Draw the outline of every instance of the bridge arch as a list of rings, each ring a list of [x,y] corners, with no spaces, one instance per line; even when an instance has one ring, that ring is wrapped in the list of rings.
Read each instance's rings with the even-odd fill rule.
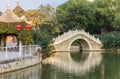
[[[55,51],[70,51],[71,44],[75,41],[75,40],[80,39],[82,43],[81,43],[84,51],[85,50],[100,50],[102,46],[102,44],[100,40],[98,39],[100,38],[96,38],[83,30],[71,30],[61,35],[54,39],[54,44],[53,45],[55,49]]]
[[[82,50],[91,50],[91,46],[92,47],[88,39],[81,37],[77,37],[73,39],[72,39],[70,43],[69,44],[68,49],[69,51],[71,47],[73,42],[77,40],[80,40],[82,48]]]

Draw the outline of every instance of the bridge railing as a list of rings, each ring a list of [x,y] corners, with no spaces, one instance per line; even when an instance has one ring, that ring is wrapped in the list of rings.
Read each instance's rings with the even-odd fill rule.
[[[73,31],[69,30],[68,32],[64,32],[63,34],[58,36],[58,37],[53,40],[58,41],[65,39],[65,38],[71,36],[69,35],[73,34]]]
[[[9,60],[16,59],[24,57],[27,57],[35,55],[36,52],[39,47],[40,49],[40,46],[36,45],[23,45],[21,46],[11,46],[7,47],[9,46],[4,47],[0,47],[0,61]]]
[[[56,38],[54,39],[55,43],[58,43],[67,39],[77,34],[79,34],[84,35],[88,37],[92,40],[97,42],[97,43],[101,44],[101,40],[100,42],[99,38],[95,38],[93,34],[93,37],[92,35],[88,33],[83,30],[68,30],[70,31],[63,33],[65,34],[60,35]]]
[[[94,37],[94,35],[92,35],[88,32],[85,32],[84,30],[81,32],[78,30],[77,31],[79,32],[84,34],[84,35],[88,37],[92,40],[96,41],[96,42],[101,44],[101,42],[99,38]]]

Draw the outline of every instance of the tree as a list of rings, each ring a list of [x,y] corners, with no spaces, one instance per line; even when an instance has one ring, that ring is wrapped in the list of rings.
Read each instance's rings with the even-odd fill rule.
[[[120,1],[119,0],[115,0],[114,4],[116,5],[115,8],[116,10],[114,19],[113,23],[113,27],[117,30],[119,30],[120,28]]]
[[[27,19],[27,21],[31,21],[31,25],[32,25],[34,29],[36,25],[37,24],[41,24],[42,22],[41,13],[39,9],[35,9],[37,10],[28,10],[25,14],[25,15]]]
[[[90,7],[89,2],[85,0],[70,0],[65,3],[59,6],[56,10],[57,10],[56,12],[56,16],[58,21],[62,26],[61,30],[62,32],[67,31],[70,29],[85,29],[85,31],[88,27],[93,26],[94,26],[94,10],[91,8]]]
[[[55,9],[48,4],[48,5],[43,6],[43,5],[40,6],[39,11],[40,12],[37,16],[37,13],[33,20],[34,23],[36,27],[36,29],[44,29],[48,31],[53,37],[58,36],[56,35],[60,32],[59,27],[58,21],[56,20],[55,13]]]
[[[120,12],[117,16],[116,15],[113,23],[113,27],[117,30],[119,30],[120,28]]]
[[[53,41],[52,41],[54,36],[56,36],[59,31],[59,29],[57,25],[58,23],[55,17],[55,13],[54,8],[50,7],[52,6],[47,5],[45,6],[41,5],[38,11],[35,16],[32,14],[33,16],[32,21],[35,27],[33,31],[33,39],[35,43],[35,44],[39,44],[45,51],[47,54],[47,55],[51,55],[49,54],[51,53],[53,48],[52,45]]]
[[[53,49],[52,44],[53,40],[52,42],[52,37],[50,33],[46,30],[33,30],[33,39],[36,45],[37,44],[41,46],[44,51],[45,49],[45,53],[47,54],[48,57],[50,55]]]
[[[61,5],[57,8],[56,15],[57,19],[60,25],[61,23],[62,27],[63,28],[60,28],[62,32],[64,31],[68,31],[70,29],[84,29],[89,32],[94,34],[95,33],[100,33],[100,30],[104,29],[106,32],[110,32],[114,30],[114,28],[120,29],[119,28],[119,20],[118,16],[119,18],[120,6],[120,1],[118,0],[95,0],[92,2],[91,2],[84,0],[70,0],[65,3]]]
[[[110,32],[114,30],[113,24],[114,20],[115,17],[117,13],[117,9],[116,2],[115,0],[95,0],[93,4],[94,4],[95,13],[96,23],[95,25],[101,28],[105,28],[107,32]]]

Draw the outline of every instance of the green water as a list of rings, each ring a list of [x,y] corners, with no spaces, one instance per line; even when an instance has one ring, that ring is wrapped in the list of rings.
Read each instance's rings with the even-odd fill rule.
[[[89,53],[93,53],[92,55],[88,53],[81,53],[78,52],[74,53],[70,53],[72,54],[66,53],[68,54],[62,53],[58,54],[57,57],[58,59],[50,61],[44,64],[39,64],[32,67],[31,67],[17,71],[12,72],[0,75],[0,79],[120,79],[120,54],[116,53],[102,53],[102,54],[94,52],[95,53],[91,52]],[[67,55],[69,55],[73,58],[67,58]],[[58,63],[56,62],[57,60],[58,62]]]

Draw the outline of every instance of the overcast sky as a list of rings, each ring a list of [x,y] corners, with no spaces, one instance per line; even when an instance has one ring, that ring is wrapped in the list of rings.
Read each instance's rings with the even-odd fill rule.
[[[49,3],[51,6],[55,7],[67,1],[68,0],[0,0],[0,11],[5,12],[7,4],[10,4],[12,10],[13,8],[14,10],[14,6],[15,7],[17,2],[19,2],[19,5],[25,10],[35,9],[39,8],[39,7],[42,3],[44,5]]]

